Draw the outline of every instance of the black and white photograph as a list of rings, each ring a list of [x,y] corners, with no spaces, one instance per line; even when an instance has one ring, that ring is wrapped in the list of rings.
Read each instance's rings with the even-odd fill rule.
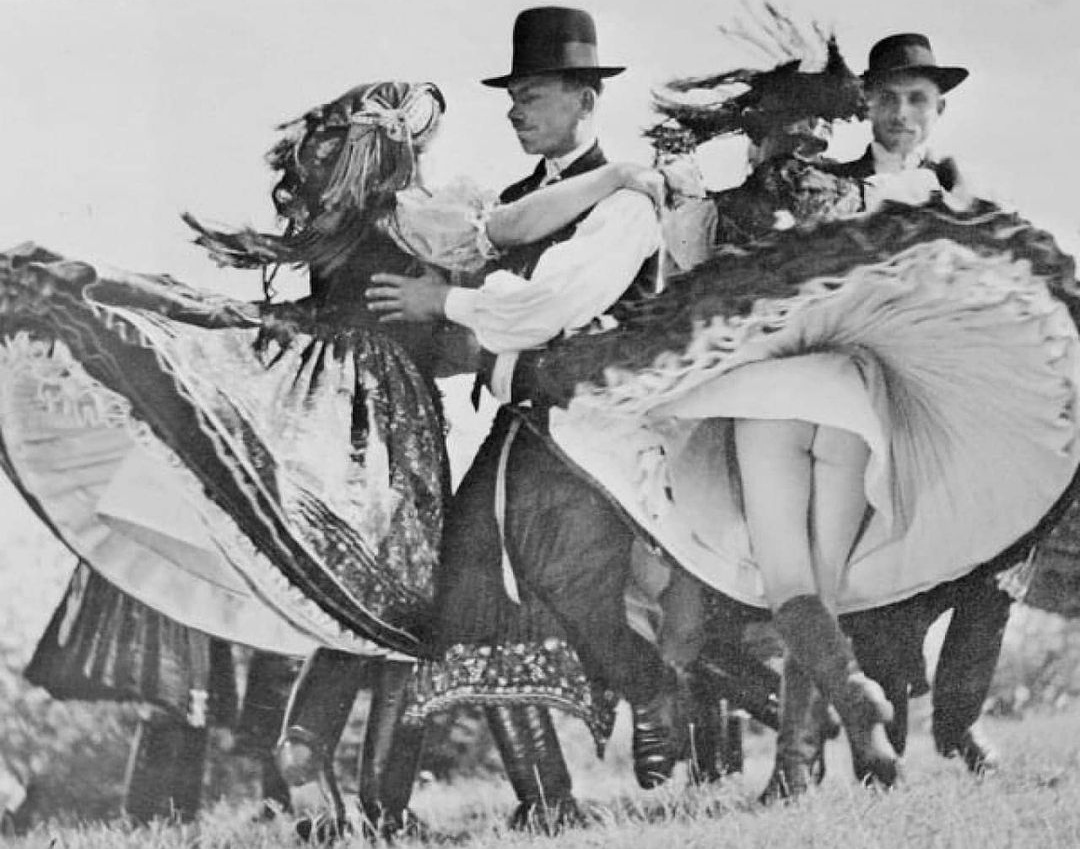
[[[1080,172],[1080,4],[1070,0],[597,0],[538,6],[534,0],[0,0],[0,149],[6,162],[0,230],[0,844],[18,849],[269,849],[273,847],[773,847],[1053,849],[1080,846]]]

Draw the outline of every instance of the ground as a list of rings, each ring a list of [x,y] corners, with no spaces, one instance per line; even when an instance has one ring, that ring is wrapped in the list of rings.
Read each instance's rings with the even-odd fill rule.
[[[578,795],[596,816],[594,825],[553,838],[507,832],[503,824],[513,801],[506,783],[472,782],[422,785],[415,797],[415,809],[432,830],[427,844],[406,839],[397,846],[452,845],[470,849],[502,847],[633,847],[637,849],[683,849],[711,847],[888,847],[894,849],[937,847],[1074,847],[1080,845],[1080,711],[1017,720],[993,720],[990,727],[1005,752],[1005,766],[996,774],[977,781],[959,763],[937,757],[923,728],[918,729],[907,757],[905,786],[886,794],[853,786],[842,741],[831,746],[830,773],[822,788],[798,803],[764,810],[755,800],[768,772],[771,735],[751,739],[746,774],[705,789],[687,788],[682,782],[648,793],[633,788],[626,755],[625,727],[618,732],[606,765],[583,755],[584,739],[569,735],[567,750],[573,754]],[[252,806],[217,805],[193,826],[132,830],[119,825],[66,829],[43,827],[27,837],[12,842],[13,849],[94,849],[153,846],[162,849],[258,848],[296,845],[288,821],[251,825]],[[343,845],[363,846],[356,837]]]

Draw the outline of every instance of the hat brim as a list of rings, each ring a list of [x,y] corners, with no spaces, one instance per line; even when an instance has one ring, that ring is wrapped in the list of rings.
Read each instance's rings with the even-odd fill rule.
[[[959,67],[915,65],[893,67],[886,71],[876,73],[866,72],[861,76],[865,84],[869,84],[873,82],[903,74],[916,74],[928,77],[934,81],[942,93],[946,93],[957,86],[969,76],[969,71],[965,68]]]
[[[587,72],[594,73],[603,78],[611,77],[621,73],[627,69],[621,66],[600,66],[584,67],[576,66],[574,67],[558,67],[531,69],[527,71],[512,72],[506,75],[483,79],[480,84],[495,88],[506,88],[512,80],[540,75],[562,73]]]

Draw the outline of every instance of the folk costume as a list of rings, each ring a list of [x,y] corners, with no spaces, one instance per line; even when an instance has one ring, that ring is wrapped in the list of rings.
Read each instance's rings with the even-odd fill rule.
[[[543,433],[543,410],[506,404],[498,412],[490,434],[454,496],[445,529],[443,566],[436,603],[438,646],[449,653],[446,664],[437,670],[440,706],[460,698],[499,701],[511,695],[513,687],[501,692],[496,682],[518,667],[540,664],[563,679],[582,651],[559,637],[565,629],[534,588],[541,565],[560,572],[549,579],[569,587],[585,565],[577,560],[607,563],[609,568],[598,568],[596,578],[614,581],[610,592],[580,593],[584,617],[599,615],[594,605],[600,599],[615,601],[612,630],[621,630],[625,624],[622,587],[631,537],[622,520],[606,514],[607,505],[579,491],[578,478],[552,480],[563,473],[536,433]],[[517,351],[544,342],[545,328],[515,337],[512,295],[535,301],[532,289],[543,290],[549,280],[559,280],[559,303],[587,321],[598,302],[610,307],[629,289],[644,262],[650,260],[659,244],[656,218],[646,198],[627,193],[605,199],[577,223],[539,243],[515,250],[499,260],[501,266],[480,289],[451,293],[446,313],[468,322],[482,343],[504,349],[490,356],[492,375],[501,372],[500,358],[512,359]],[[581,712],[580,704],[592,704],[591,685],[576,675],[568,680],[575,689],[550,691],[551,704]],[[606,161],[595,143],[563,172],[565,178],[601,166]],[[501,199],[509,201],[538,188],[545,172],[542,164],[532,176],[506,190]],[[525,541],[543,517],[564,540]],[[605,682],[612,676],[613,661],[594,660],[589,671]],[[576,513],[574,528],[563,527],[562,505],[577,497],[580,510],[567,509],[565,519]],[[496,486],[505,487],[505,517],[497,515]],[[495,285],[520,280],[530,285],[496,292]],[[494,292],[496,307],[471,306]],[[602,715],[589,710],[586,714],[594,727],[602,727]],[[534,685],[541,687],[543,669],[537,666]],[[621,653],[625,650],[614,640],[608,649]],[[638,654],[630,651],[620,657],[628,662]],[[649,268],[640,276],[648,285]],[[458,298],[469,304],[459,310]]]
[[[407,110],[432,98],[433,87],[384,84],[360,87],[289,126],[292,134],[271,153],[271,164],[285,172],[274,199],[291,226],[286,237],[201,230],[200,239],[220,261],[244,267],[303,262],[312,268],[312,296],[296,303],[250,304],[198,292],[169,279],[100,270],[27,246],[4,255],[3,460],[7,472],[58,535],[90,565],[126,592],[177,621],[225,639],[296,655],[320,644],[363,653],[418,652],[417,624],[427,615],[447,484],[442,417],[433,385],[437,335],[415,327],[388,331],[369,314],[360,293],[374,270],[413,268],[418,260],[398,247],[396,193],[409,187],[413,143]],[[443,250],[440,258],[459,271],[456,257]],[[435,123],[427,112],[423,133]]]
[[[687,275],[669,280],[668,289],[613,330],[556,342],[537,363],[539,391],[553,404],[549,425],[556,442],[682,566],[719,591],[749,605],[766,605],[745,526],[731,440],[734,419],[801,419],[858,433],[871,449],[864,490],[872,509],[847,566],[837,602],[841,614],[898,602],[971,573],[974,565],[1002,557],[1006,563],[1048,527],[1067,500],[1077,466],[1075,281],[1073,267],[1047,234],[985,202],[959,212],[942,203],[937,180],[938,197],[919,207],[888,202],[870,217],[799,227],[746,240],[739,251],[724,251]],[[662,137],[686,137],[691,121],[730,120],[731,110],[685,106],[687,126],[661,128]],[[829,637],[823,618],[807,608],[798,617],[842,658],[846,648]],[[840,199],[859,181],[817,169]],[[745,110],[760,102],[752,85],[741,101]],[[828,658],[804,657],[812,667]]]
[[[501,404],[490,433],[453,498],[447,517],[436,607],[438,659],[426,670],[418,710],[422,716],[462,703],[482,704],[520,803],[512,821],[521,826],[537,815],[552,828],[574,812],[570,780],[547,708],[559,707],[586,719],[600,746],[610,733],[614,702],[622,695],[638,706],[666,697],[674,682],[655,648],[628,626],[625,599],[633,536],[623,517],[550,448],[544,405],[520,402],[522,389],[515,368],[522,355],[557,336],[580,329],[655,286],[659,227],[652,205],[643,197],[616,191],[559,233],[499,257],[499,267],[477,291],[452,290],[446,301],[446,317],[470,328],[488,353],[483,374]],[[597,62],[595,25],[586,13],[554,6],[524,11],[515,22],[512,73],[484,81],[499,88],[520,77],[557,72],[609,77],[622,69]],[[554,176],[561,180],[600,167],[605,158],[595,142],[557,162],[541,161],[533,174],[502,192],[503,203],[530,194]],[[640,722],[634,738],[639,781],[668,755],[665,733]],[[662,763],[657,773],[670,772],[670,764]]]
[[[953,611],[933,679],[933,733],[937,750],[947,756],[960,755],[973,772],[992,767],[997,757],[976,724],[989,691],[1013,600],[1025,598],[1034,572],[1031,568],[1017,569],[1017,564],[1031,559],[1034,544],[1054,526],[1069,502],[1065,497],[1041,523],[1039,533],[1026,535],[1022,540],[967,575],[875,611],[852,614],[843,622],[862,666],[881,683],[897,714],[888,731],[898,753],[906,747],[908,697],[929,692],[922,650],[928,628],[944,611]],[[963,187],[954,160],[937,161],[921,148],[906,156],[890,152],[874,139],[859,159],[827,166],[831,174],[858,180],[871,199],[880,186],[894,180],[923,179],[938,183],[946,193]],[[968,77],[966,69],[938,66],[926,37],[910,33],[885,37],[872,48],[864,80],[868,86],[897,73],[921,75],[934,80],[944,94]]]
[[[368,310],[362,293],[374,271],[412,272],[428,261],[464,278],[485,264],[478,238],[486,197],[464,184],[433,194],[416,185],[415,159],[436,128],[444,107],[440,92],[430,84],[379,83],[356,88],[285,126],[287,135],[269,154],[270,165],[282,173],[273,200],[287,227],[284,235],[214,231],[188,219],[219,263],[264,270],[267,286],[277,263],[304,265],[311,271],[311,296],[295,303],[245,303],[191,289],[171,279],[93,268],[28,244],[0,257],[0,463],[40,516],[87,564],[137,600],[182,624],[219,638],[290,655],[307,655],[316,645],[369,658],[391,658],[396,676],[375,695],[387,725],[396,728],[413,660],[424,646],[449,479],[443,438],[444,422],[434,380],[446,353],[464,338],[449,328],[385,327]],[[376,783],[366,801],[380,812],[386,788]],[[412,772],[399,781],[411,788]]]

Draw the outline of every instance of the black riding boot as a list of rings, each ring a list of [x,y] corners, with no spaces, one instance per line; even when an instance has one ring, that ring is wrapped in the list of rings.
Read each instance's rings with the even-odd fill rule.
[[[359,775],[359,798],[364,817],[364,826],[371,836],[390,837],[400,832],[422,832],[422,828],[408,807],[423,747],[426,727],[402,721],[409,698],[409,685],[415,675],[415,664],[411,662],[386,660],[379,663],[373,681],[371,703],[365,731]]]
[[[145,824],[156,818],[176,818],[182,821],[194,820],[200,805],[209,734],[205,727],[196,727],[161,711],[139,724],[126,771],[124,808],[128,816],[137,823]]]
[[[815,595],[796,596],[785,603],[774,613],[774,624],[784,640],[793,662],[801,666],[839,714],[849,740],[856,775],[866,776],[889,788],[897,781],[899,768],[898,758],[886,734],[885,724],[893,719],[893,711],[880,686],[862,672],[834,616]]]
[[[275,747],[282,728],[293,685],[298,675],[298,665],[296,659],[257,650],[252,656],[248,667],[247,682],[241,709],[235,724],[235,737],[234,752],[254,758],[258,762],[261,773],[261,792],[263,804],[257,817],[258,821],[273,819],[279,811],[291,810],[289,788],[279,772],[275,757]]]
[[[779,727],[776,742],[776,753],[773,773],[759,800],[765,804],[801,796],[824,779],[825,771],[824,748],[831,729],[827,705],[810,675],[796,664],[789,653],[785,656],[782,685]]]
[[[510,827],[516,830],[534,830],[549,834],[557,833],[566,827],[583,824],[584,818],[572,795],[572,783],[548,709],[534,705],[486,706],[485,713],[508,778],[518,799],[518,804],[510,821]]]
[[[333,756],[362,683],[365,659],[355,655],[327,649],[317,649],[306,661],[294,685],[284,720],[284,729],[277,748],[277,762],[280,773],[290,787],[291,807],[300,818],[296,831],[303,839],[324,842],[342,834],[347,827],[346,809],[333,771]]]

